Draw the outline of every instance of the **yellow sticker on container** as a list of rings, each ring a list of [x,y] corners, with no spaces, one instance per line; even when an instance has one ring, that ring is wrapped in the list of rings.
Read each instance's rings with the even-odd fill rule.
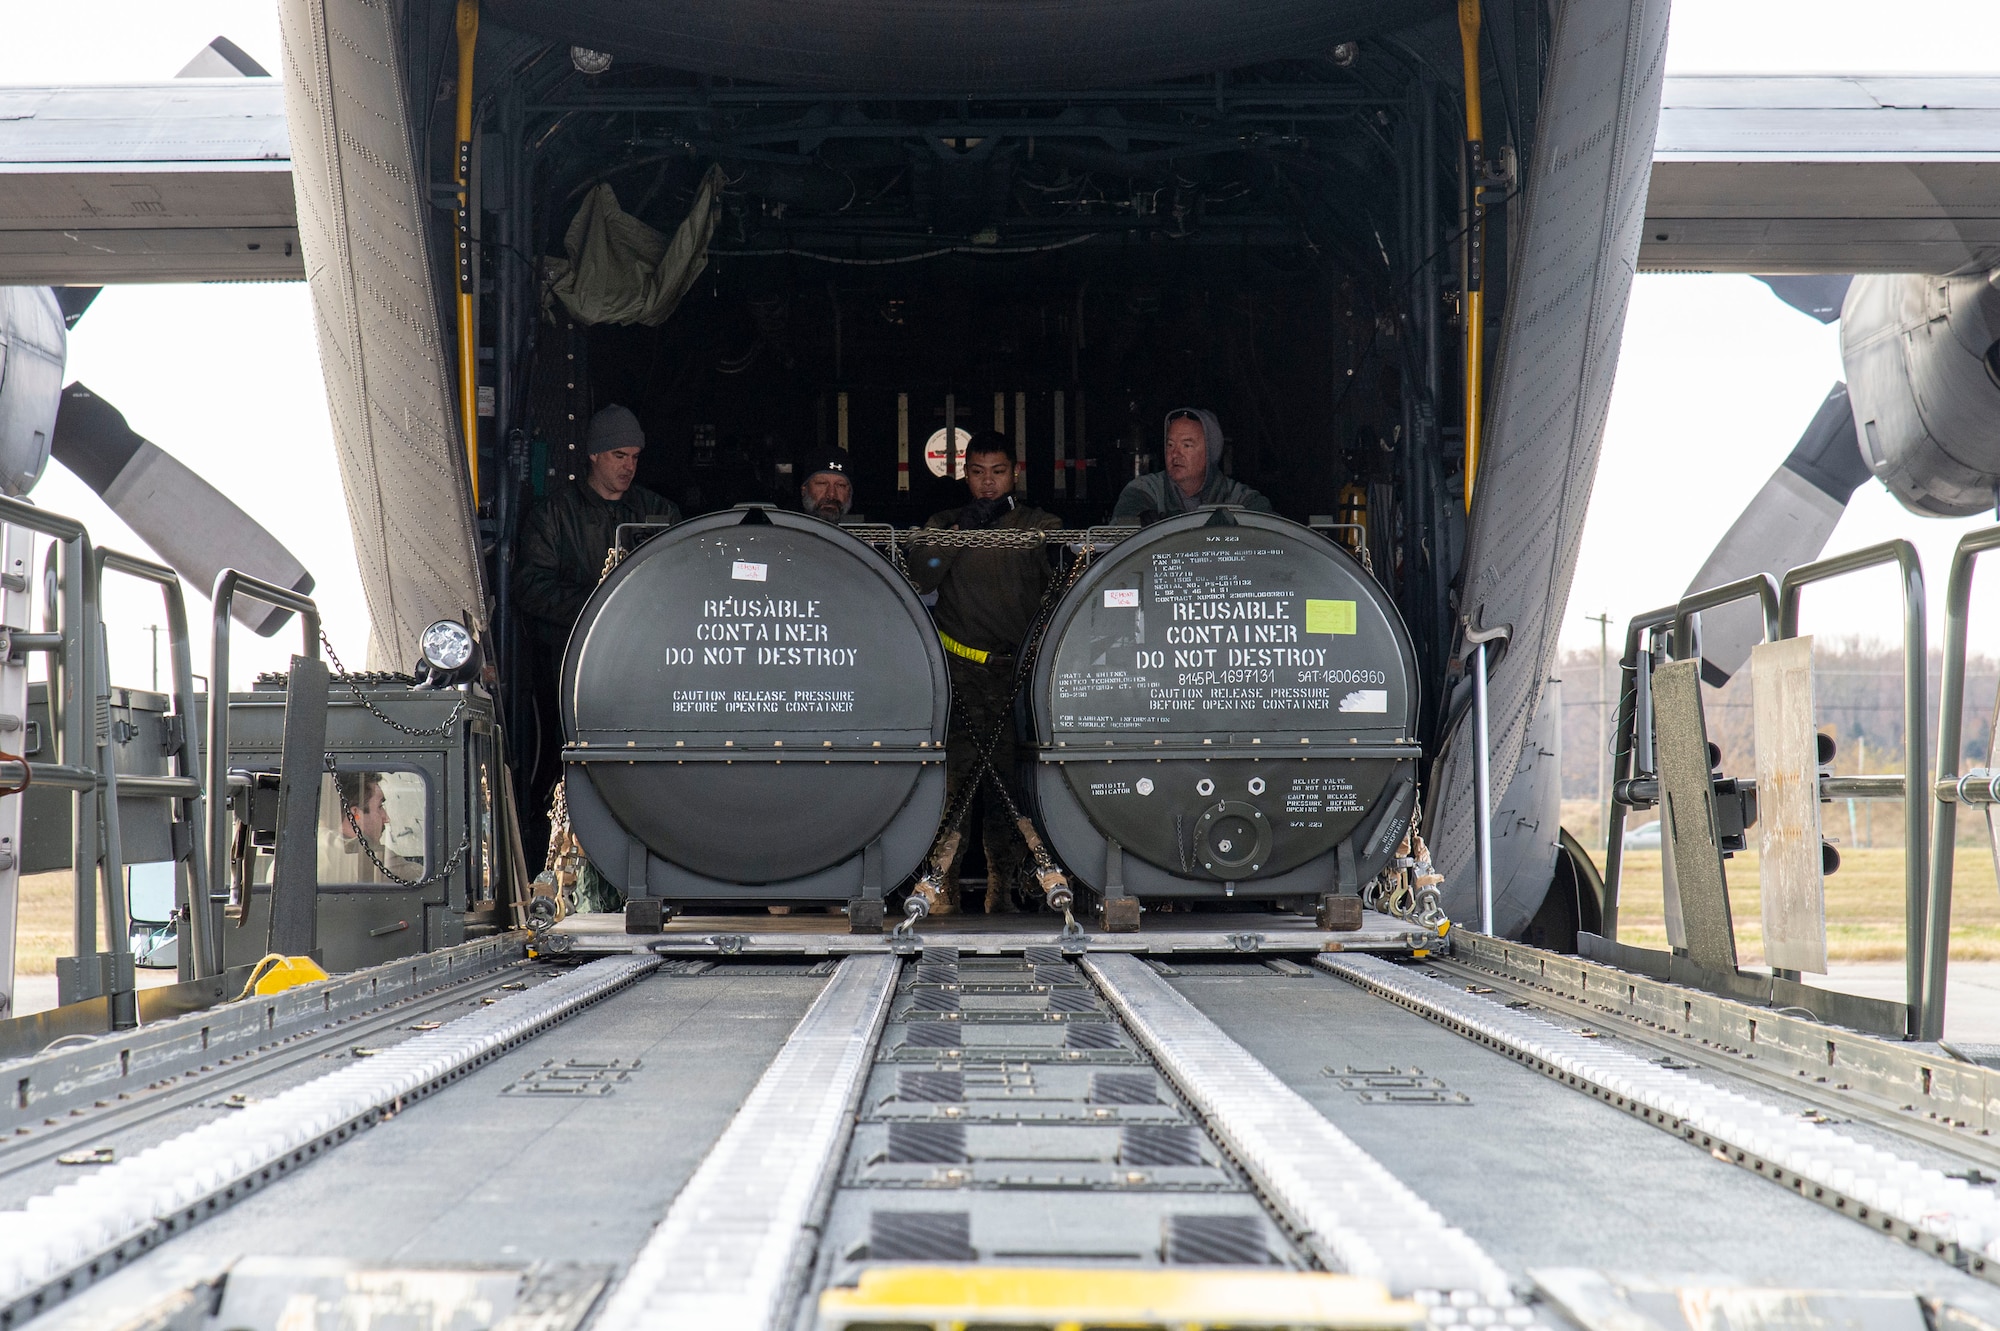
[[[1306,632],[1310,634],[1353,635],[1357,630],[1356,602],[1351,600],[1327,600],[1307,599],[1306,604]]]

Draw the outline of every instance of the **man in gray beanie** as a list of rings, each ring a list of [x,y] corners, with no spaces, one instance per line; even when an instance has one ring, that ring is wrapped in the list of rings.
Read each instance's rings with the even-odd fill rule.
[[[524,521],[517,544],[513,594],[535,649],[535,694],[543,715],[545,736],[560,736],[555,703],[563,656],[571,630],[583,606],[599,581],[619,524],[680,521],[681,513],[673,502],[635,482],[639,456],[646,442],[637,416],[625,406],[605,405],[590,420],[586,437],[587,471],[552,486],[546,498]],[[534,810],[544,808],[560,763],[546,760],[531,783]],[[531,863],[539,862],[539,852],[529,847]]]
[[[1113,524],[1143,523],[1213,505],[1235,505],[1262,512],[1272,512],[1272,504],[1263,494],[1222,473],[1219,464],[1224,441],[1216,415],[1204,409],[1183,408],[1168,412],[1165,424],[1165,469],[1139,476],[1125,486],[1112,512]]]
[[[581,608],[598,583],[619,524],[680,519],[680,511],[671,501],[635,483],[639,456],[645,445],[644,433],[634,412],[616,404],[603,407],[590,419],[586,440],[588,471],[554,487],[524,523],[516,556],[515,600],[538,643],[558,661]]]

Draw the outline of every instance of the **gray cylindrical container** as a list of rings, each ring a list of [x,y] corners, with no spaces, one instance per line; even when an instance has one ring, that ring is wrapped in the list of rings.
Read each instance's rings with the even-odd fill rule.
[[[944,798],[943,742],[949,707],[949,684],[940,644],[927,612],[902,576],[876,552],[833,525],[812,517],[754,507],[700,517],[675,526],[636,549],[601,583],[582,612],[567,649],[561,686],[566,784],[572,825],[593,863],[631,897],[770,903],[876,899],[917,868],[938,825]]]
[[[1407,829],[1415,801],[1417,694],[1409,635],[1389,597],[1342,546],[1282,517],[1212,508],[1156,523],[1114,548],[1077,582],[1051,618],[1033,679],[1034,793],[1049,842],[1076,876],[1100,892],[1114,871],[1133,896],[1291,898],[1355,892],[1384,868]]]

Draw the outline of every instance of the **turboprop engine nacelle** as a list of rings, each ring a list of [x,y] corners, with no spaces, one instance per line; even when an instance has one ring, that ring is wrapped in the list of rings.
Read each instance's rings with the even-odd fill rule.
[[[0,494],[15,498],[26,494],[39,480],[50,456],[66,354],[66,330],[63,314],[53,293],[47,287],[0,287]]]
[[[1994,509],[2000,476],[2000,284],[2000,273],[1961,276],[1863,275],[1853,278],[1841,314],[1842,353],[1861,450],[1871,470],[1900,502],[1918,514],[1946,517],[1966,516]]]

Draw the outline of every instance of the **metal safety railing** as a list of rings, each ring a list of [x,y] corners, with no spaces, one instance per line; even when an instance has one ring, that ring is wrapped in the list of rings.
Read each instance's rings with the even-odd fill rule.
[[[216,578],[212,594],[211,681],[206,730],[208,846],[207,867],[209,877],[206,925],[211,940],[220,936],[221,918],[217,911],[223,902],[238,905],[232,893],[240,889],[247,905],[248,884],[233,884],[231,877],[230,816],[227,797],[228,785],[229,722],[228,687],[233,604],[238,594],[299,615],[305,657],[319,659],[322,621],[312,598],[233,569],[223,569]],[[219,971],[221,957],[214,957]]]
[[[1607,846],[1602,917],[1606,937],[1615,939],[1623,859],[1623,829],[1627,807],[1648,807],[1658,802],[1658,780],[1653,766],[1651,672],[1659,659],[1654,644],[1656,638],[1675,659],[1700,659],[1699,613],[1755,597],[1763,616],[1765,642],[1779,636],[1780,594],[1777,580],[1762,573],[1687,596],[1675,605],[1635,617],[1630,623],[1620,672],[1633,675],[1632,688],[1621,692],[1613,792],[1607,824]]]
[[[47,657],[47,702],[54,760],[45,761],[31,744],[18,753],[0,751],[0,793],[20,797],[35,784],[70,793],[74,955],[57,958],[58,1006],[73,1013],[68,1025],[98,1020],[74,1005],[103,998],[110,1029],[129,1027],[139,1019],[125,888],[121,801],[159,799],[174,805],[170,821],[186,830],[185,841],[176,833],[176,904],[185,920],[181,967],[183,978],[208,978],[222,972],[218,906],[228,895],[220,876],[229,866],[227,785],[229,644],[234,600],[243,595],[300,614],[306,656],[319,657],[319,614],[311,599],[230,569],[218,576],[213,591],[212,688],[204,742],[192,663],[192,640],[180,578],[170,567],[113,550],[96,548],[80,521],[0,496],[0,527],[48,538],[39,632],[0,623],[0,658],[17,663],[28,653]],[[112,690],[101,595],[108,574],[154,584],[162,591],[171,658],[172,770],[161,774],[120,773],[117,758],[122,740],[112,721]],[[26,576],[8,573],[7,592],[29,594]],[[110,950],[97,950],[101,922]],[[26,715],[11,720],[25,731]]]
[[[74,956],[57,959],[58,992],[61,1003],[107,997],[112,1026],[132,1025],[137,1019],[125,903],[115,775],[107,780],[110,752],[107,686],[96,562],[89,533],[81,523],[16,499],[0,497],[0,521],[49,537],[52,593],[44,609],[45,634],[8,633],[8,652],[42,652],[48,656],[48,697],[57,761],[51,765],[18,757],[13,785],[35,781],[71,791]],[[110,951],[97,950],[100,899]]]
[[[1631,619],[1621,669],[1630,679],[1619,700],[1612,797],[1606,832],[1604,936],[1615,941],[1623,870],[1625,810],[1654,806],[1660,799],[1660,784],[1652,763],[1650,677],[1661,643],[1674,659],[1701,659],[1700,612],[1754,597],[1760,602],[1766,642],[1798,636],[1801,599],[1806,587],[1872,568],[1895,564],[1900,573],[1903,620],[1905,771],[1902,775],[1821,776],[1821,798],[1902,799],[1905,809],[1906,1034],[1932,1040],[1941,1037],[1949,938],[1950,874],[1949,825],[1942,813],[1927,817],[1931,788],[1926,779],[1926,612],[1923,574],[1915,547],[1898,539],[1804,565],[1775,580],[1765,573],[1690,594],[1671,608],[1648,612]],[[1983,549],[2000,548],[2000,528],[1967,536],[1953,565],[1956,637],[1946,640],[1946,686],[1940,700],[1939,791],[1956,778],[1965,649],[1965,611],[1972,559]],[[1754,780],[1738,780],[1739,787],[1755,790]],[[1956,651],[1957,682],[1951,676]]]
[[[159,795],[175,800],[180,821],[187,830],[187,850],[177,874],[176,895],[190,934],[180,967],[183,978],[197,978],[219,972],[220,960],[203,901],[208,885],[204,836],[204,790],[189,625],[180,577],[169,567],[112,550],[100,549],[96,555],[97,584],[101,589],[107,571],[160,587],[167,621],[173,713],[178,720],[177,774],[161,777],[108,774],[120,796]]]
[[[1949,931],[1954,889],[1957,809],[1963,803],[1984,808],[1991,835],[1992,806],[2000,801],[1995,772],[1983,768],[1960,774],[1972,582],[1979,556],[2000,547],[2000,525],[1965,534],[1955,549],[1947,583],[1943,653],[1939,693],[1936,768],[1930,836],[1931,857],[1927,923],[1935,945],[1925,957],[1925,1026],[1919,1034],[1928,1040],[1942,1037],[1949,955]]]
[[[1675,606],[1673,627],[1676,657],[1700,660],[1702,653],[1699,626],[1699,613],[1755,597],[1759,601],[1764,623],[1764,641],[1768,642],[1782,636],[1781,592],[1777,580],[1767,573],[1758,573],[1746,578],[1686,596]]]
[[[1943,973],[1949,926],[1931,929],[1930,910],[1926,764],[1927,631],[1924,580],[1916,549],[1908,540],[1893,540],[1795,568],[1781,582],[1780,636],[1797,637],[1800,597],[1806,586],[1892,563],[1900,570],[1903,617],[1905,772],[1901,782],[1905,811],[1906,1005],[1910,1013],[1911,1031],[1917,1038],[1936,1039],[1941,1035]],[[1929,996],[1935,974],[1937,998],[1934,1011]]]
[[[1676,607],[1666,607],[1635,616],[1629,623],[1620,665],[1621,676],[1630,675],[1629,685],[1622,681],[1614,737],[1612,792],[1607,818],[1607,845],[1603,874],[1602,926],[1606,939],[1617,939],[1623,864],[1625,815],[1632,799],[1620,797],[1620,791],[1630,793],[1635,782],[1655,780],[1651,734],[1652,713],[1650,691],[1651,670],[1657,659],[1654,639],[1670,632],[1676,617]],[[1657,796],[1647,796],[1648,805]]]

